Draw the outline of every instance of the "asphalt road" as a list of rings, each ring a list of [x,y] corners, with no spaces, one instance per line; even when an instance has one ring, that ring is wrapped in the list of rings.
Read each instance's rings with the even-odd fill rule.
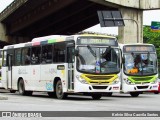
[[[36,92],[31,96],[22,96],[17,93],[19,92],[13,93],[8,93],[10,92],[4,90],[0,90],[0,97],[5,97],[8,99],[0,100],[0,111],[81,111],[79,114],[83,113],[83,111],[113,111],[111,112],[118,111],[129,111],[160,111],[160,94],[148,93],[140,94],[140,96],[138,97],[132,97],[128,94],[124,94],[114,93],[112,97],[108,97],[104,96],[99,100],[94,100],[89,96],[82,96],[72,95],[68,96],[68,98],[64,100],[59,100],[55,98],[50,98],[46,93],[42,92]],[[115,119],[119,120],[125,118],[117,116],[119,117],[112,117],[109,119]],[[93,119],[92,117],[84,117],[83,120],[88,120]],[[103,117],[97,118],[99,117],[94,117],[94,119],[98,119],[96,120],[103,119],[107,120]],[[138,119],[142,120],[142,117],[136,117],[136,120]],[[152,120],[150,116],[144,119]],[[156,117],[152,117],[154,119],[158,119],[156,120],[160,119]],[[66,120],[70,118],[69,117],[65,117]],[[131,118],[131,117],[128,119],[135,119],[135,117]],[[73,112],[73,115],[78,113]],[[62,119],[62,117],[58,118],[56,119]],[[76,118],[76,119],[80,119],[81,117],[80,118]],[[47,118],[50,119],[52,118]]]

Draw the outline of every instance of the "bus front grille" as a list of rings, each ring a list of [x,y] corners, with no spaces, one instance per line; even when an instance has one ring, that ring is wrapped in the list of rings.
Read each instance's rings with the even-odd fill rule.
[[[91,76],[87,75],[89,76],[86,75],[87,78],[91,80],[108,80],[114,77],[115,76],[93,76],[95,75]]]
[[[139,76],[141,77],[137,76],[130,76],[128,79],[133,83],[137,84],[140,83],[138,84],[143,83],[148,83],[152,82],[156,80],[156,76]]]
[[[137,86],[138,89],[147,89],[149,87],[147,86]]]
[[[132,78],[136,81],[147,81],[152,79],[154,77],[150,77],[144,78],[146,77],[138,78],[134,77],[136,78]]]
[[[81,77],[83,77],[88,83],[93,84],[111,84],[114,80],[118,78],[119,77],[115,74],[109,75],[96,75],[88,74],[90,75],[86,74],[82,74]]]
[[[107,89],[108,86],[92,86],[94,90],[95,89]]]

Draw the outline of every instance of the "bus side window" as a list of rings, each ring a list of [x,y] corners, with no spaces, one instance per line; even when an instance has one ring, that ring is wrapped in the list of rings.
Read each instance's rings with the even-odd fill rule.
[[[54,63],[57,62],[56,54],[55,45],[53,43],[52,48],[52,58]]]
[[[53,56],[54,61],[59,62],[65,62],[65,54],[66,50],[65,52],[66,47],[65,49],[66,45],[65,43],[57,43],[55,44],[54,53],[54,58]]]
[[[32,47],[31,54],[31,63],[34,64],[39,64],[40,62],[40,58],[41,54],[40,56],[41,52],[41,47],[40,46],[38,47]]]
[[[17,66],[21,65],[21,49],[19,48],[17,49],[15,49],[15,66]]]
[[[46,63],[46,46],[42,46],[41,61],[41,63],[44,64]]]
[[[29,65],[30,63],[30,48],[23,48],[22,51],[22,65]]]
[[[7,56],[7,52],[5,51],[3,51],[2,57],[3,55],[2,60],[2,66],[4,66],[4,68],[7,64],[7,60],[6,62]]]
[[[13,56],[11,58],[11,60],[13,67],[15,64],[15,58],[14,49],[7,49],[6,56],[6,66],[9,66],[9,56]]]
[[[42,50],[41,61],[42,64],[48,63],[52,63],[52,45],[44,45],[46,46],[42,46]]]

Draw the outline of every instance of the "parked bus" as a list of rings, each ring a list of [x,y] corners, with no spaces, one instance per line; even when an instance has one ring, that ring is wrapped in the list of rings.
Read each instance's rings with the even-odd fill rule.
[[[140,44],[136,43],[138,44],[122,44],[120,45],[122,52],[122,71],[121,88],[121,92],[128,93],[133,97],[137,97],[143,91],[151,91],[158,90],[158,67],[156,51],[154,45],[150,44]]]
[[[92,34],[79,34],[81,35],[63,36],[59,36],[57,35],[53,36],[49,36],[38,38],[33,39],[32,42],[18,44],[6,46],[3,48],[2,77],[2,84],[5,89],[9,89],[13,93],[19,91],[20,94],[25,95],[32,95],[32,91],[42,91],[47,92],[49,96],[53,97],[55,96],[59,99],[63,99],[67,97],[68,94],[78,93],[92,96],[93,99],[100,99],[103,93],[110,92],[119,92],[120,90],[120,52],[116,38],[111,36]]]

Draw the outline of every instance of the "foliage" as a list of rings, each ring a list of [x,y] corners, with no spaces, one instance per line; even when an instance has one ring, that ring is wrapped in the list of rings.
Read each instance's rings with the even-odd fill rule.
[[[158,60],[159,66],[159,72],[160,70],[160,32],[153,32],[150,27],[151,26],[144,26],[143,29],[143,42],[145,43],[149,43],[154,45],[156,49],[157,53]]]

